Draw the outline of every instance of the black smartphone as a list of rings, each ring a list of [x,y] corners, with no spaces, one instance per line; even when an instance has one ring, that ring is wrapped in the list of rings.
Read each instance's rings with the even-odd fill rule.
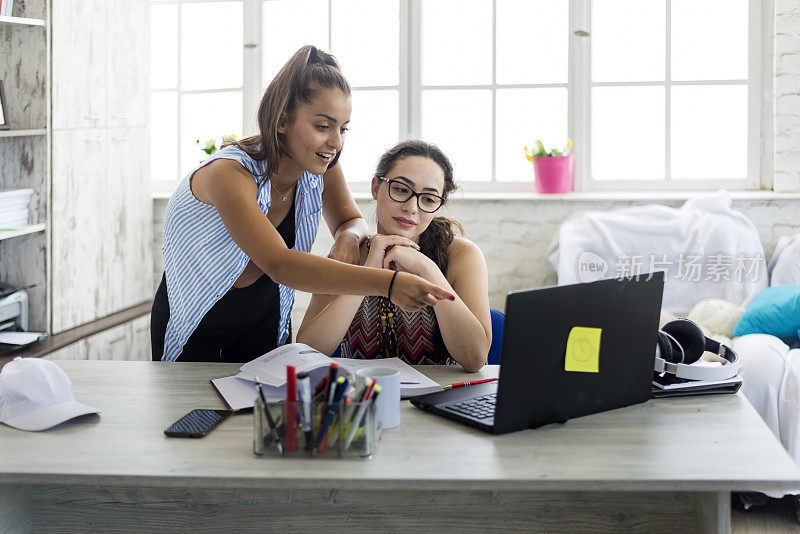
[[[168,427],[164,432],[167,436],[176,437],[188,437],[199,438],[205,436],[216,426],[231,414],[231,410],[199,409],[195,409],[190,412]]]

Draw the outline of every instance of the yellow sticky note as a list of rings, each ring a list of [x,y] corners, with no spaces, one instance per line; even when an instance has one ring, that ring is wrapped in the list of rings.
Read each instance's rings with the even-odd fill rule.
[[[599,361],[600,345],[602,328],[581,327],[577,326],[571,329],[567,341],[565,361],[565,371],[599,373]]]

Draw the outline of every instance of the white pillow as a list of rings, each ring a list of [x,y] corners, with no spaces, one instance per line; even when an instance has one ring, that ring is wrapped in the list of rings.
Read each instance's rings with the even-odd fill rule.
[[[783,236],[779,238],[776,248],[768,267],[770,278],[770,286],[779,286],[800,285],[800,233],[791,237]]]

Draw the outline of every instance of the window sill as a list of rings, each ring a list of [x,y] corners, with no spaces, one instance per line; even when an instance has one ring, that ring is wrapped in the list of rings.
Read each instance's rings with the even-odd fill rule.
[[[571,202],[624,201],[684,201],[689,199],[713,195],[712,191],[669,191],[665,192],[643,191],[617,191],[573,192],[565,194],[540,194],[529,191],[483,191],[467,193],[462,191],[457,191],[450,199],[458,201],[488,200],[499,201],[548,201]],[[780,193],[772,191],[734,191],[728,192],[733,200],[800,200],[800,192],[792,192]],[[152,196],[153,200],[168,200],[173,192],[163,191],[153,191]],[[355,200],[372,200],[370,191],[352,191]]]
[[[716,194],[712,191],[671,191],[665,192],[643,191],[615,191],[573,192],[565,194],[540,194],[528,191],[499,191],[495,192],[487,191],[471,192],[469,193],[458,191],[451,196],[451,200],[462,201],[484,200],[503,201],[540,201],[563,202],[631,201],[684,201],[689,199],[703,197]],[[754,191],[729,191],[732,200],[800,200],[800,192],[778,193],[771,191]],[[372,198],[369,192],[355,191],[352,196],[357,200],[368,200]]]

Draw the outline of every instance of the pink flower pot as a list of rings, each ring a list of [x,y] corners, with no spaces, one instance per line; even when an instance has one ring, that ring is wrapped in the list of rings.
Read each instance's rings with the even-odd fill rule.
[[[535,185],[538,193],[549,194],[567,193],[572,191],[573,183],[574,159],[572,154],[566,156],[552,157],[541,157],[533,158],[533,163],[535,175]]]

